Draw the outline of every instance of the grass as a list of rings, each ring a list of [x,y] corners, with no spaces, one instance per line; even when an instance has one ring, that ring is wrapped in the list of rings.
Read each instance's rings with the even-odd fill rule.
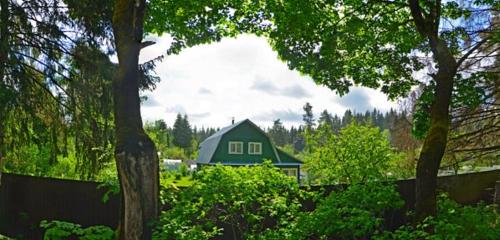
[[[181,176],[180,179],[176,179],[175,175],[171,174],[173,175],[163,176],[162,175],[161,184],[164,185],[168,185],[172,184],[178,187],[188,187],[192,185],[193,183],[191,176]]]

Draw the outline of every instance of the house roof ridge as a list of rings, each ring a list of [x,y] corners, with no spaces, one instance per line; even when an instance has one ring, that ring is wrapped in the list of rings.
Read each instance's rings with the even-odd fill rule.
[[[253,122],[247,118],[232,124],[221,129],[201,142],[199,146],[200,150],[197,162],[208,164],[206,163],[210,163],[221,140],[225,134],[231,132],[232,130],[245,123],[247,123],[252,127],[258,131],[268,140],[271,145],[272,151],[274,156],[275,156],[278,163],[287,163],[282,161],[279,151],[281,152],[283,150],[277,148],[273,142],[271,138],[266,132]],[[292,158],[296,159],[300,162],[303,162],[292,156],[288,156]]]

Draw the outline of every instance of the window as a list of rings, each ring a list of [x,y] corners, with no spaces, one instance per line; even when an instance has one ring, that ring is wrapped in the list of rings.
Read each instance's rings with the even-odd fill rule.
[[[297,169],[295,168],[283,168],[282,171],[285,175],[295,177],[297,177]]]
[[[243,142],[230,141],[229,144],[229,154],[242,154],[243,152]]]
[[[257,155],[262,154],[262,143],[258,142],[249,142],[248,145],[248,153],[253,155]]]

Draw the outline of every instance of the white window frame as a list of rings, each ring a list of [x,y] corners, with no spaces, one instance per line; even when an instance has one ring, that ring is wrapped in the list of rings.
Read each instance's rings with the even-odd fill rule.
[[[262,143],[260,142],[248,142],[248,154],[251,155],[261,155],[262,153]],[[254,145],[254,148],[253,148],[255,151],[255,146],[259,146],[259,150],[257,153],[256,151],[252,152],[251,151],[252,148],[251,145]]]
[[[239,141],[229,141],[228,144],[228,153],[231,154],[243,154],[244,150],[243,152],[243,142]],[[232,144],[238,145],[240,146],[240,150],[242,151],[233,151],[232,152],[231,145],[234,145]],[[237,148],[239,147],[235,147],[235,150],[239,149]]]
[[[283,168],[281,169],[284,174],[291,177],[297,177],[298,175],[298,169],[296,168]],[[292,170],[295,174],[294,175],[290,174],[291,172]]]

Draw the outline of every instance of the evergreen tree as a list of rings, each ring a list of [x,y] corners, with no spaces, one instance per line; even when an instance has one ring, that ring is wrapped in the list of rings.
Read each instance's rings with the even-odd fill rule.
[[[191,147],[192,137],[192,131],[189,124],[187,117],[187,115],[182,116],[181,114],[177,114],[177,116],[173,126],[172,135],[173,133],[173,144],[176,146],[187,150]]]
[[[288,135],[289,133],[289,142],[286,144],[291,144],[293,145],[295,141],[298,137],[298,131],[293,125],[290,129]]]
[[[303,115],[303,120],[307,130],[311,130],[313,129],[315,125],[315,121],[312,110],[312,107],[308,101],[303,107],[304,112],[306,112]]]
[[[348,108],[345,112],[343,117],[342,118],[342,122],[341,126],[344,127],[348,125],[352,122],[353,116],[352,111],[349,109]]]
[[[163,119],[158,119],[160,120],[156,120],[154,124],[156,129],[160,131],[166,131],[167,129],[167,125]]]
[[[323,125],[325,124],[333,128],[333,118],[331,114],[325,109],[320,115],[319,120],[318,118],[319,125]]]
[[[283,146],[288,143],[288,139],[289,137],[287,131],[281,122],[280,119],[276,119],[273,124],[273,127],[269,130],[269,134],[277,146]]]
[[[183,130],[185,138],[185,143],[186,149],[190,150],[193,140],[193,131],[189,122],[187,114],[185,114],[182,120],[183,124]]]
[[[295,138],[293,141],[293,144],[295,151],[300,152],[304,150],[306,144],[305,140],[304,135],[305,130],[301,127],[303,126],[299,126],[296,133]]]
[[[342,122],[341,118],[336,115],[335,114],[332,120],[332,126],[333,132],[337,134],[340,130],[342,126]]]

